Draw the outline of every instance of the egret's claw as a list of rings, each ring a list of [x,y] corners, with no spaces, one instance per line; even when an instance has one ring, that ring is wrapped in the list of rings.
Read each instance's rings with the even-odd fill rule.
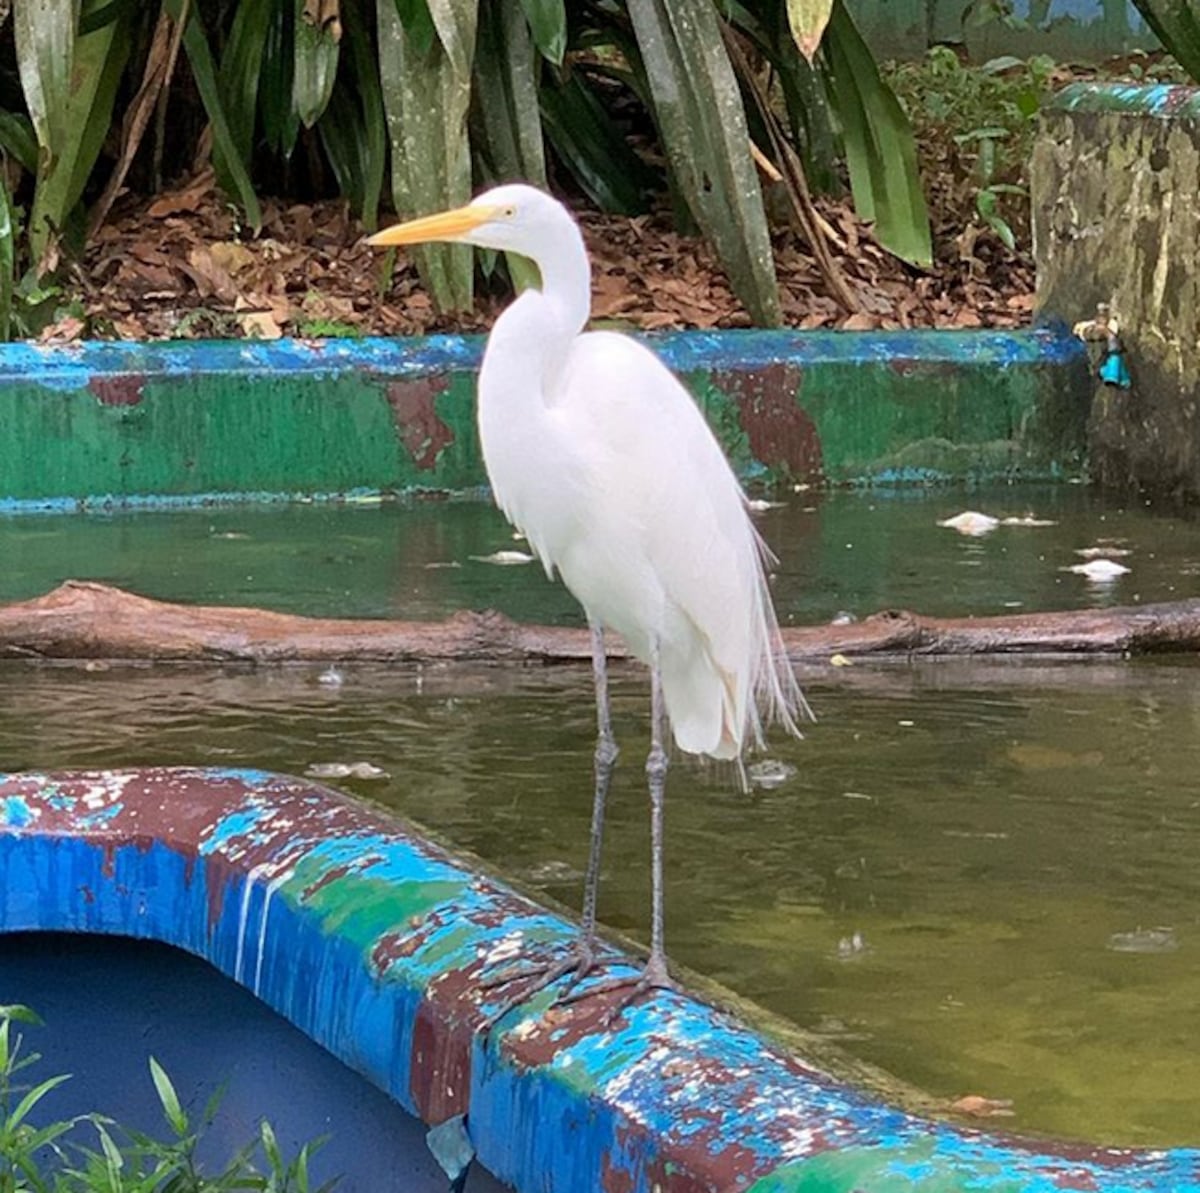
[[[608,1028],[631,1005],[646,994],[653,990],[679,991],[679,985],[670,977],[665,961],[661,958],[652,957],[640,973],[613,978],[580,990],[568,990],[556,1000],[558,1004],[573,1004],[601,995],[628,988],[624,996],[608,1009],[600,1024],[601,1028]]]
[[[602,963],[596,959],[593,942],[584,940],[578,943],[566,957],[557,962],[545,962],[510,968],[479,984],[484,989],[492,989],[518,981],[528,979],[527,983],[507,999],[486,1018],[482,1029],[487,1033],[508,1013],[569,974],[570,980],[554,1001],[554,1006],[566,1002],[576,986]]]

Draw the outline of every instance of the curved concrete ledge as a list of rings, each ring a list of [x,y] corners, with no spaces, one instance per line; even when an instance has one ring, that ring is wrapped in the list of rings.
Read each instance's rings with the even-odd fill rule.
[[[0,346],[0,512],[203,505],[235,501],[354,500],[426,490],[463,491],[486,484],[475,430],[474,385],[483,342],[477,337],[436,337],[409,340],[251,341]],[[999,477],[1049,478],[1079,469],[1090,388],[1083,345],[1064,332],[1044,329],[1018,332],[694,332],[646,337],[691,388],[739,471],[747,478],[813,483],[877,483]]]
[[[974,1190],[1009,1193],[1066,1190],[1177,1193],[1200,1188],[1200,1149],[1147,1151],[1036,1145],[912,1117],[836,1082],[722,1013],[683,995],[665,994],[637,1006],[611,1031],[597,1028],[608,1004],[601,998],[546,1012],[549,993],[509,1015],[488,1039],[477,1034],[494,998],[480,983],[523,942],[534,954],[562,949],[571,925],[455,859],[385,815],[314,784],[261,771],[165,769],[0,775],[0,932],[43,929],[117,934],[163,941],[206,958],[429,1124],[463,1112],[483,1165],[519,1190],[616,1193],[819,1190],[826,1193]]]

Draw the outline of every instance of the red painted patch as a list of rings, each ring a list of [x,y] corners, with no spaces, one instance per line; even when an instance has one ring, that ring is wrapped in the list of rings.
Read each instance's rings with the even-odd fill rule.
[[[712,373],[713,382],[739,404],[741,422],[756,460],[797,480],[816,481],[824,475],[820,439],[814,422],[798,403],[797,398],[802,382],[802,370],[793,363],[781,362],[751,371],[724,371]]]
[[[418,469],[429,471],[436,467],[437,458],[442,449],[454,442],[454,434],[436,412],[436,398],[448,388],[444,378],[423,378],[414,380],[394,381],[387,384],[387,397],[400,438]]]
[[[477,1023],[472,1018],[464,1022],[446,1014],[438,992],[434,997],[437,1001],[424,1000],[418,1008],[413,1028],[413,1041],[410,1066],[410,1094],[420,1116],[426,1123],[437,1124],[452,1116],[466,1113],[469,1107],[471,1076],[471,1055]]]
[[[142,401],[145,378],[138,374],[121,374],[111,376],[90,378],[88,389],[103,406],[125,407],[138,405]]]

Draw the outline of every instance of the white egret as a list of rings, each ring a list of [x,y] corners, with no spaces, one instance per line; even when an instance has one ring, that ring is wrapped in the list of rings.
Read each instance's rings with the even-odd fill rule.
[[[552,576],[555,571],[584,608],[591,633],[598,729],[592,826],[580,939],[567,962],[520,971],[539,980],[521,998],[570,973],[573,985],[593,969],[600,850],[606,795],[617,752],[610,723],[604,629],[616,630],[651,673],[651,744],[646,766],[651,801],[652,913],[650,958],[632,993],[670,985],[663,939],[662,838],[667,722],[682,751],[737,762],[772,719],[798,737],[797,717],[810,715],[783,649],[764,571],[765,549],[751,522],[744,493],[694,400],[650,348],[612,331],[583,332],[590,310],[590,265],[578,225],[560,203],[531,185],[513,184],[494,188],[459,209],[393,226],[370,238],[377,247],[445,240],[522,254],[537,263],[542,284],[521,294],[498,318],[487,342],[478,382],[478,424],[483,456],[496,502]]]

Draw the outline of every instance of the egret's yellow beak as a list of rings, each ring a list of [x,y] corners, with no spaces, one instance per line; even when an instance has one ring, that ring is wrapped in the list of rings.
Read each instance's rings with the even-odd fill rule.
[[[496,217],[497,208],[477,205],[469,205],[442,213],[419,218],[389,227],[369,237],[367,243],[372,246],[383,247],[421,243],[432,241],[454,241]]]

